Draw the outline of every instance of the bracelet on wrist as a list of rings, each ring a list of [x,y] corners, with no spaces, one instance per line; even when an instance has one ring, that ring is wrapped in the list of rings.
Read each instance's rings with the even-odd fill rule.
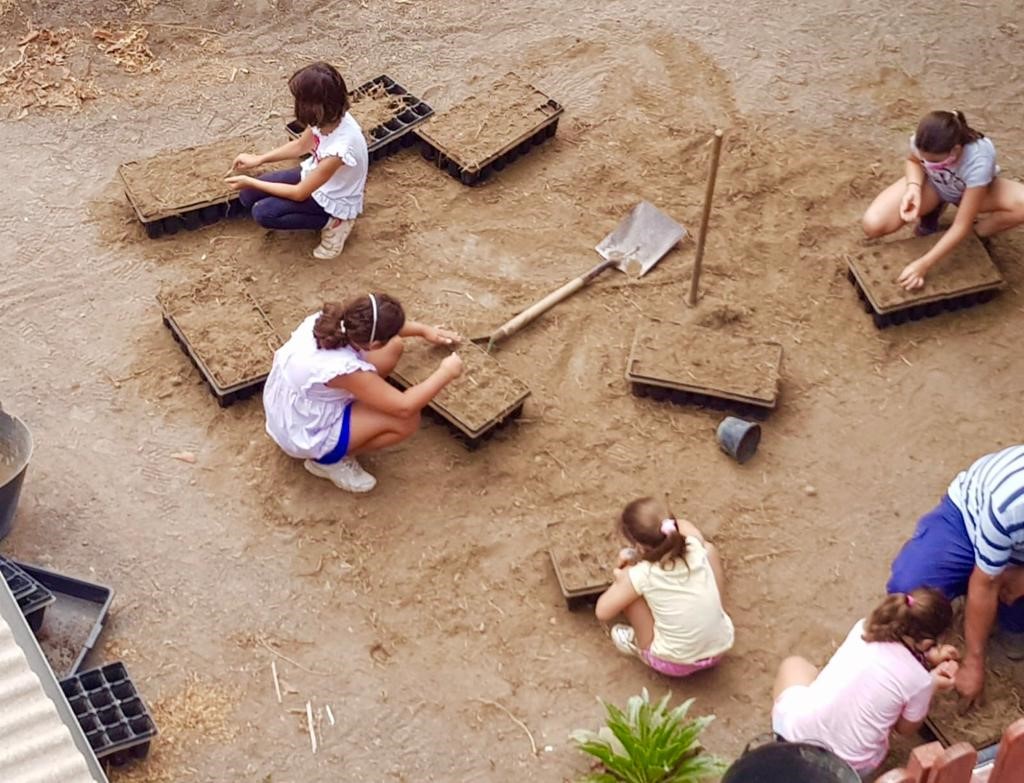
[[[908,181],[906,186],[915,185],[920,188],[922,187],[922,183],[920,183],[912,181]]]

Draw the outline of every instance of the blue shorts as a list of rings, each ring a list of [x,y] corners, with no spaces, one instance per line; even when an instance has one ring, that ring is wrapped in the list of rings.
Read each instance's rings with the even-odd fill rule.
[[[338,463],[345,457],[348,450],[350,438],[352,403],[350,402],[345,408],[340,426],[340,430],[338,440],[335,446],[328,453],[314,461],[319,464],[330,465]]]
[[[919,587],[933,587],[939,589],[951,600],[966,594],[969,578],[975,567],[975,549],[968,535],[962,513],[946,494],[935,509],[921,517],[913,536],[903,547],[893,562],[887,588],[888,593],[900,592],[905,593]],[[1011,632],[1024,632],[1024,598],[1009,606],[1001,603],[998,609],[999,625]]]

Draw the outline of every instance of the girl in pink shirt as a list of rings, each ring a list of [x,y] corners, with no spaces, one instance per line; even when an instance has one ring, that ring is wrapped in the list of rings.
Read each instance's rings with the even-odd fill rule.
[[[773,730],[787,741],[815,743],[828,748],[863,775],[876,769],[888,753],[890,731],[908,735],[915,734],[927,715],[934,692],[952,690],[957,668],[958,651],[950,645],[938,646],[938,640],[948,629],[952,620],[951,604],[940,591],[923,587],[908,593],[895,593],[885,598],[865,620],[859,621],[821,672],[800,656],[783,660],[774,687]]]

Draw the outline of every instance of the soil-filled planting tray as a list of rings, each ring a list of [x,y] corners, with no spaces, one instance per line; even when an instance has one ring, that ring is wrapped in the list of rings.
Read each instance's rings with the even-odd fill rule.
[[[554,135],[563,109],[560,104],[513,73],[508,73],[487,91],[467,98],[446,111],[437,115],[415,132],[424,142],[422,155],[467,186],[479,183]]]
[[[238,275],[228,270],[218,270],[205,275],[197,281],[180,286],[164,288],[157,298],[163,312],[163,321],[183,352],[198,370],[220,406],[225,407],[256,394],[262,387],[270,370],[274,353],[281,345],[281,341],[261,306]]]
[[[54,673],[59,679],[76,673],[100,637],[113,597],[113,592],[110,588],[29,565],[19,563],[19,567],[53,594],[54,600],[40,628],[35,629],[38,642]]]
[[[926,722],[927,726],[942,744],[948,746],[964,741],[981,750],[999,742],[1006,727],[1023,716],[1024,687],[1013,671],[1014,664],[991,664],[991,654],[987,670],[984,705],[974,707],[965,714],[960,714],[957,697],[944,694],[935,696]],[[1017,664],[1018,669],[1023,665]],[[960,639],[961,650],[963,645]]]
[[[782,350],[779,344],[726,335],[711,329],[644,320],[638,326],[625,374],[636,396],[683,404],[735,410],[743,414],[762,415],[774,408],[777,402]]]
[[[429,403],[428,410],[455,431],[465,445],[474,449],[521,415],[525,401],[531,392],[525,384],[502,367],[497,360],[472,343],[466,343],[457,350],[464,363],[463,374],[447,386]],[[431,375],[451,349],[415,343],[408,344],[400,362],[389,378],[399,388],[406,389],[421,382]]]
[[[547,526],[548,551],[562,593],[570,610],[595,601],[611,585],[611,573],[616,561],[616,555],[622,545],[619,537],[609,520],[595,520],[554,521]]]
[[[971,234],[956,247],[953,252],[928,274],[924,287],[914,291],[906,291],[896,281],[903,268],[927,252],[942,235],[937,234],[872,245],[848,260],[848,278],[855,288],[866,312],[872,315],[875,325],[882,328],[924,318],[990,301],[1004,284],[1004,280],[979,238]]]
[[[61,688],[97,758],[104,759],[117,767],[135,759],[144,758],[148,753],[152,739],[157,735],[157,728],[148,709],[122,663],[117,662],[61,680]]]
[[[148,159],[121,164],[118,170],[128,200],[151,238],[175,233],[182,228],[194,230],[233,214],[242,214],[243,210],[237,203],[238,192],[230,189],[225,181],[235,157],[242,152],[257,153],[279,146],[268,132],[248,134],[211,143],[162,153]],[[254,176],[270,171],[294,168],[298,161],[281,161],[241,173]]]
[[[369,159],[372,163],[416,142],[410,132],[434,113],[432,107],[409,92],[401,85],[386,75],[380,75],[350,92],[351,112],[361,127],[368,146]],[[294,139],[301,135],[306,126],[297,120],[293,120],[286,125],[287,134]]]

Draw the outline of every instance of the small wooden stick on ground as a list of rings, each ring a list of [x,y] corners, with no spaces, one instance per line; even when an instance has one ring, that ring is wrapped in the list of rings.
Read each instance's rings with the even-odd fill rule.
[[[536,756],[538,752],[536,743],[531,731],[524,722],[515,716],[505,707],[501,704],[495,701],[478,698],[473,700],[482,704],[494,707],[502,711],[517,725],[525,732],[530,742],[532,754]]]
[[[272,660],[271,664],[271,668],[273,680],[277,701],[280,705],[282,702],[282,695],[276,665],[276,661]]]
[[[312,753],[316,754],[318,750],[315,730],[313,720],[311,702],[307,700],[306,707],[307,722],[311,743]]]

